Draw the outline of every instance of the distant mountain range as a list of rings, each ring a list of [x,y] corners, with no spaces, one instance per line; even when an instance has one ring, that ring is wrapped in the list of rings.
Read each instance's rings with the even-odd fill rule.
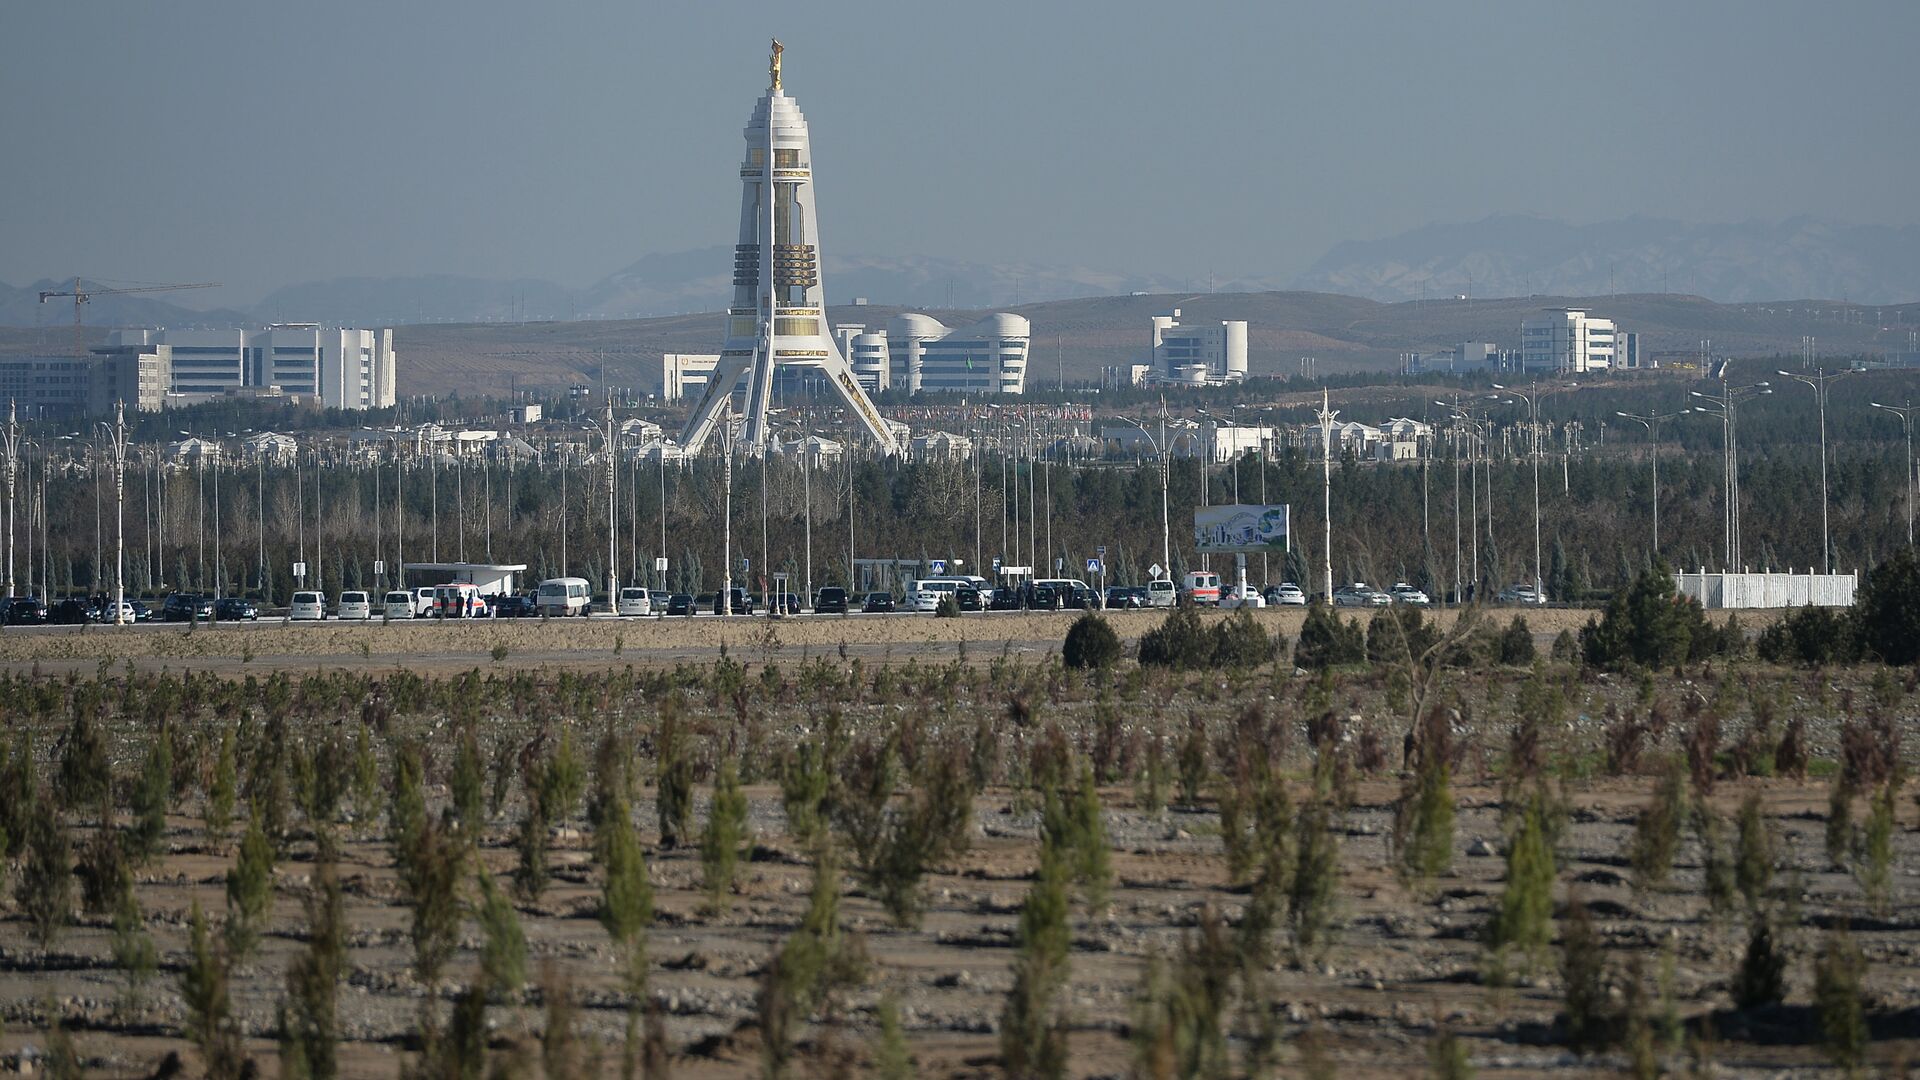
[[[1920,300],[1920,226],[1847,226],[1806,217],[1777,222],[1701,225],[1639,217],[1585,226],[1523,216],[1498,216],[1471,223],[1426,226],[1384,239],[1341,243],[1296,277],[1250,275],[1211,283],[1220,294],[1287,290],[1341,294],[1388,302],[1448,298],[1683,294],[1741,303],[1813,297],[1874,305]],[[84,312],[89,325],[230,325],[307,320],[363,326],[649,318],[722,309],[731,297],[731,249],[716,247],[649,255],[581,290],[538,279],[499,280],[450,275],[345,278],[285,286],[245,311],[202,311],[158,297],[98,296]],[[975,262],[933,257],[829,253],[822,268],[831,300],[936,311],[1002,309],[1050,301],[1136,294],[1207,293],[1210,283],[1169,275],[1147,275],[1068,265]],[[0,325],[40,327],[70,321],[71,306],[38,303],[38,290],[63,288],[71,282],[43,281],[19,289],[0,285]]]
[[[1868,304],[1898,304],[1920,299],[1920,226],[1847,226],[1802,216],[1784,221],[1702,225],[1640,217],[1581,226],[1534,217],[1498,216],[1471,223],[1426,226],[1380,240],[1338,244],[1290,284],[1295,289],[1340,293],[1387,301],[1469,295],[1473,297],[1682,293],[1735,303],[1814,297]]]

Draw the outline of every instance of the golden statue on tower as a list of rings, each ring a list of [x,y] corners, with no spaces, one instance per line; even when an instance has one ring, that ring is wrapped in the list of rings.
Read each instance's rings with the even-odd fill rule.
[[[781,60],[784,46],[776,39],[772,39],[770,63],[771,89],[777,91],[781,89]]]

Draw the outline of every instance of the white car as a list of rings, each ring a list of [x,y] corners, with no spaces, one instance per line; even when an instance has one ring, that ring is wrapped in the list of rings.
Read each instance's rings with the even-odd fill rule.
[[[412,590],[413,597],[412,608],[413,616],[417,618],[431,617],[436,614],[435,586],[422,586]]]
[[[954,593],[958,585],[952,581],[928,580],[917,580],[908,584],[901,607],[906,611],[931,613],[937,611],[940,600],[945,596]]]
[[[1296,583],[1286,582],[1270,589],[1266,595],[1268,602],[1277,606],[1307,606],[1308,598]]]
[[[1149,582],[1146,587],[1146,607],[1151,608],[1171,608],[1175,606],[1177,598],[1177,586],[1169,579],[1156,579]]]
[[[1219,605],[1222,609],[1233,609],[1243,607],[1259,609],[1266,606],[1265,600],[1253,585],[1237,584],[1222,589]]]
[[[340,593],[336,607],[336,617],[342,620],[355,620],[364,621],[372,618],[372,609],[369,595],[366,591],[349,590]]]
[[[1405,582],[1400,582],[1393,585],[1389,591],[1391,600],[1396,603],[1418,606],[1425,606],[1430,604],[1430,598],[1424,591],[1420,590]]]
[[[1544,606],[1548,600],[1530,585],[1524,584],[1514,584],[1498,593],[1497,602],[1504,604],[1516,604],[1526,606]]]
[[[619,593],[617,612],[619,616],[645,616],[652,614],[652,604],[649,591],[642,587],[622,587]]]
[[[1356,581],[1350,585],[1337,590],[1334,594],[1333,601],[1336,606],[1366,607],[1387,606],[1392,602],[1390,597],[1386,594],[1375,590],[1363,582]]]
[[[388,619],[412,619],[416,614],[414,607],[415,594],[404,590],[388,591],[384,596],[383,607],[384,617]]]
[[[323,595],[316,591],[299,591],[293,593],[288,615],[289,621],[321,621],[326,618]]]

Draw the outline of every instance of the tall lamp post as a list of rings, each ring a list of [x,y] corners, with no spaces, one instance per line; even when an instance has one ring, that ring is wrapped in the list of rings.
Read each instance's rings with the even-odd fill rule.
[[[1901,478],[1907,482],[1907,548],[1914,546],[1914,404],[1908,402],[1904,405],[1883,405],[1878,402],[1867,402],[1872,406],[1901,417],[1901,427],[1907,430],[1907,467],[1901,471]],[[13,580],[13,562],[11,552],[8,556],[8,580]],[[12,505],[12,480],[8,480],[8,505]],[[12,543],[12,529],[7,535]]]
[[[1831,551],[1828,527],[1828,488],[1826,442],[1825,407],[1830,382],[1836,379],[1852,373],[1852,369],[1843,369],[1836,372],[1810,375],[1791,373],[1784,370],[1777,370],[1778,375],[1807,384],[1815,391],[1818,404],[1820,435],[1822,502],[1821,508],[1823,549],[1822,554],[1823,573],[1831,574]]]
[[[1658,463],[1659,447],[1658,424],[1685,415],[1686,409],[1678,412],[1643,416],[1617,411],[1616,416],[1640,423],[1647,429],[1652,443],[1651,455],[1652,471],[1652,549],[1657,559],[1660,550],[1659,533],[1659,508]]]
[[[616,473],[618,459],[612,394],[608,391],[605,395],[605,440],[608,457],[606,476],[608,506],[609,560],[607,570],[609,591],[608,596],[610,613],[617,616],[619,612],[619,595],[617,561]]]
[[[1520,391],[1495,383],[1492,388],[1517,397],[1526,403],[1529,413],[1529,456],[1532,462],[1533,512],[1535,528],[1535,574],[1533,584],[1536,595],[1543,602],[1545,597],[1541,550],[1541,521],[1539,497],[1539,427],[1537,406],[1539,394],[1537,386],[1530,391]]]
[[[1161,427],[1161,435],[1158,441],[1142,422],[1122,415],[1120,419],[1139,428],[1154,448],[1160,467],[1163,537],[1163,559],[1161,564],[1165,573],[1171,578],[1172,570],[1170,554],[1170,523],[1168,505],[1169,472],[1170,466],[1165,444],[1164,418]]]
[[[1323,516],[1325,529],[1324,542],[1324,593],[1327,603],[1331,604],[1333,600],[1333,578],[1331,558],[1330,471],[1331,464],[1332,434],[1337,410],[1331,410],[1327,390],[1323,389],[1323,407],[1316,413],[1323,437]]]
[[[1717,407],[1694,406],[1691,413],[1716,417],[1723,425],[1724,464],[1726,497],[1725,532],[1727,571],[1732,572],[1741,565],[1740,507],[1737,438],[1737,404],[1742,397],[1772,394],[1769,383],[1762,382],[1740,387],[1723,386],[1722,394],[1718,397],[1691,390],[1690,395]]]
[[[116,626],[124,625],[124,482],[128,437],[124,417],[124,401],[116,401],[116,422],[111,426],[100,424],[110,440],[114,455],[114,472],[116,488],[116,540],[114,622]]]
[[[10,398],[7,423],[4,433],[0,433],[6,455],[7,504],[6,513],[6,574],[5,587],[6,597],[11,599],[15,594],[14,558],[15,514],[15,494],[19,438],[15,402]]]

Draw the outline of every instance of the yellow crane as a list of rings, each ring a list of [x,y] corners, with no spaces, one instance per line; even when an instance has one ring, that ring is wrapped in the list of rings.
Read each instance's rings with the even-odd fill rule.
[[[80,278],[76,277],[70,290],[43,290],[38,293],[40,303],[45,304],[50,298],[71,297],[73,302],[74,355],[85,357],[82,313],[83,305],[91,301],[94,296],[118,295],[219,287],[222,283],[159,284],[123,288],[98,285],[89,286]]]

